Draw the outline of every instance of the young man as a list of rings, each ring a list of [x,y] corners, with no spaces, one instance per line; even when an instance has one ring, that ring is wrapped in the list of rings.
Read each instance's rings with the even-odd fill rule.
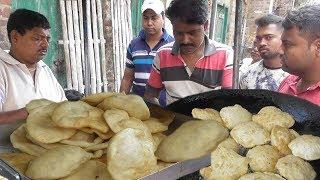
[[[11,45],[9,54],[0,49],[0,145],[9,144],[9,137],[13,130],[17,128],[27,117],[28,113],[24,107],[30,101],[34,99],[45,98],[56,102],[65,100],[64,92],[51,71],[47,65],[46,66],[42,60],[48,49],[50,37],[50,26],[48,20],[43,15],[36,12],[24,9],[18,9],[10,15],[7,25],[7,32]]]
[[[284,53],[282,57],[282,68],[291,74],[281,84],[278,91],[280,92],[296,96],[307,100],[315,104],[320,105],[320,20],[320,5],[304,6],[298,10],[293,11],[288,14],[283,23],[284,31],[282,36],[282,40]]]
[[[126,66],[123,78],[121,84],[120,88],[120,92],[129,93],[132,86],[132,93],[143,96],[145,92],[145,87],[150,74],[150,72],[156,51],[162,46],[174,40],[163,28],[164,24],[164,7],[163,3],[159,0],[145,0],[142,6],[142,25],[143,29],[135,39],[130,42],[127,52],[127,59]],[[163,95],[161,99],[164,99]]]
[[[173,26],[173,31],[175,42],[166,45],[160,48],[156,56],[147,86],[145,97],[151,101],[156,102],[156,98],[161,90],[166,89],[167,105],[181,98],[191,95],[216,89],[232,87],[232,75],[233,51],[231,47],[209,40],[205,33],[208,26],[208,2],[205,0],[173,0],[166,12],[166,14],[170,20]]]
[[[288,74],[281,69],[280,54],[282,54],[281,43],[281,35],[283,30],[282,25],[283,18],[272,14],[268,14],[256,20],[257,29],[256,34],[256,39],[255,41],[260,55],[263,60],[250,66],[248,72],[244,73],[240,80],[240,89],[265,89],[269,90],[276,91],[282,81]]]

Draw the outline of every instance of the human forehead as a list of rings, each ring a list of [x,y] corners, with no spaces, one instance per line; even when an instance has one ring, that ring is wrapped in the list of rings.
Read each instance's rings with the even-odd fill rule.
[[[178,32],[187,32],[198,31],[203,30],[204,26],[205,25],[197,24],[191,24],[187,23],[177,20],[176,21],[172,21],[173,31]]]
[[[304,39],[303,35],[302,34],[297,27],[291,27],[293,28],[285,29],[283,32],[281,38],[284,41],[291,41],[291,42],[296,40],[303,39]]]
[[[49,37],[50,37],[50,29],[46,29],[39,27],[35,27],[29,30],[26,30],[26,34],[33,36],[34,35]]]
[[[155,11],[151,9],[148,9],[144,11],[142,15],[145,17],[160,17],[160,15],[155,12]]]
[[[282,28],[275,24],[268,24],[270,25],[262,26],[258,26],[257,29],[256,36],[272,35],[281,35],[282,32]]]

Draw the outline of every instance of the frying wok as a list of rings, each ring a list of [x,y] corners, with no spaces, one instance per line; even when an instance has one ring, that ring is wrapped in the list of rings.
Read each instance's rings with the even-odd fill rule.
[[[266,106],[275,106],[288,113],[292,115],[296,121],[293,127],[299,134],[311,134],[316,136],[320,136],[320,106],[318,106],[305,100],[296,97],[275,92],[266,90],[247,90],[229,89],[224,90],[216,90],[203,93],[186,97],[175,102],[171,104],[167,107],[169,110],[189,116],[191,116],[191,112],[193,108],[211,108],[215,109],[219,111],[224,107],[233,105],[238,104],[245,108],[252,113],[256,114],[260,109]],[[315,179],[320,179],[320,160],[310,162],[313,167],[317,173],[317,178]]]

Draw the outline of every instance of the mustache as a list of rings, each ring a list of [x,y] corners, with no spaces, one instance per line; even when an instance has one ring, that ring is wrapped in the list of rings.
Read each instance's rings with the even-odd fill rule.
[[[180,47],[189,46],[193,46],[194,48],[194,45],[192,44],[180,44]]]

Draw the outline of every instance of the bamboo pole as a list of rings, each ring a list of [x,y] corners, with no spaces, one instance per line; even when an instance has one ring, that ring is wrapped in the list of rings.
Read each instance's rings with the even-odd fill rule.
[[[114,36],[113,37],[114,41],[113,45],[115,49],[115,56],[114,60],[115,80],[115,91],[118,92],[119,92],[120,82],[121,82],[120,79],[120,59],[118,58],[119,56],[119,43],[118,39],[119,29],[118,15],[118,11],[117,0],[111,0],[113,1],[112,6],[113,4],[113,19],[112,19],[114,22],[113,28],[114,32]]]
[[[96,93],[97,88],[95,87],[97,86],[96,81],[96,75],[94,57],[93,43],[92,36],[91,15],[90,0],[86,0],[86,9],[87,23],[86,21],[87,27],[87,32],[88,44],[87,42],[88,50],[88,58],[90,67],[91,81],[91,93]]]
[[[75,54],[75,45],[74,36],[73,25],[72,12],[71,1],[66,1],[67,17],[68,36],[69,40],[69,42],[70,57],[71,65],[71,70],[73,86],[73,89],[78,90],[78,81],[77,70],[77,66]]]
[[[101,81],[101,68],[99,46],[99,40],[98,35],[99,37],[98,31],[97,18],[96,1],[97,0],[91,0],[91,4],[92,12],[91,10],[92,16],[92,26],[94,51],[94,55],[96,67],[97,86],[97,93],[100,93],[101,91],[102,84]]]
[[[120,25],[119,23],[119,28],[121,33],[117,34],[119,35],[120,43],[120,58],[121,62],[120,67],[120,77],[121,79],[124,73],[124,60],[126,56],[124,56],[123,52],[125,39],[126,35],[126,31],[124,29],[124,25],[126,21],[126,19],[124,17],[124,13],[125,11],[121,10],[123,11],[118,11],[119,13],[119,18],[121,21]],[[125,9],[124,5],[124,1],[126,0],[120,0],[119,3],[119,9]]]
[[[83,9],[82,0],[77,0],[78,4],[79,16],[80,34],[81,48],[81,52],[82,68],[83,68],[82,70],[84,82],[85,93],[88,94],[90,87],[90,74],[88,71],[89,64],[87,60],[87,59],[84,54],[85,54],[84,37],[84,33],[83,24],[84,26],[83,19]]]
[[[125,44],[127,45],[125,48],[125,52],[128,45],[131,41],[133,37],[131,36],[133,36],[132,33],[132,28],[131,13],[131,1],[127,0],[129,1],[125,1],[127,2],[127,11],[126,9],[127,15],[126,13],[127,17],[128,23],[124,24],[127,26],[124,28],[130,30],[126,32],[128,32],[127,35],[127,40]],[[125,60],[126,62],[126,59]]]
[[[112,48],[113,48],[113,64],[114,76],[114,80],[115,84],[114,86],[114,90],[117,91],[116,86],[117,82],[116,73],[117,75],[116,64],[116,57],[115,40],[115,17],[114,4],[114,0],[111,0],[111,13],[112,29],[112,39],[113,43],[111,44],[113,44]]]
[[[100,42],[101,54],[102,78],[103,87],[103,91],[106,92],[108,91],[108,83],[106,75],[107,75],[106,65],[105,48],[105,44],[104,33],[103,26],[102,9],[101,0],[97,0],[97,12],[98,16],[99,34]]]
[[[69,44],[68,37],[67,26],[66,19],[65,4],[64,0],[60,0],[59,2],[60,6],[60,9],[62,24],[63,40],[64,54],[66,66],[66,70],[67,84],[67,89],[72,89],[72,84],[71,69],[70,62],[69,51],[68,42]]]
[[[119,77],[121,76],[121,60],[120,47],[120,43],[121,43],[119,38],[120,28],[119,24],[121,21],[121,19],[119,19],[119,5],[118,5],[120,0],[116,1],[115,9],[115,13],[116,19],[115,17],[116,27],[115,26],[116,30],[115,32],[116,34],[115,38],[116,52],[117,74],[117,82],[116,87],[117,91],[119,91],[120,83],[121,82]]]
[[[76,68],[78,80],[78,88],[81,93],[84,93],[83,76],[82,70],[81,51],[81,47],[80,32],[79,21],[78,12],[78,8],[77,1],[72,1],[73,18],[74,26],[75,47],[75,54]]]

